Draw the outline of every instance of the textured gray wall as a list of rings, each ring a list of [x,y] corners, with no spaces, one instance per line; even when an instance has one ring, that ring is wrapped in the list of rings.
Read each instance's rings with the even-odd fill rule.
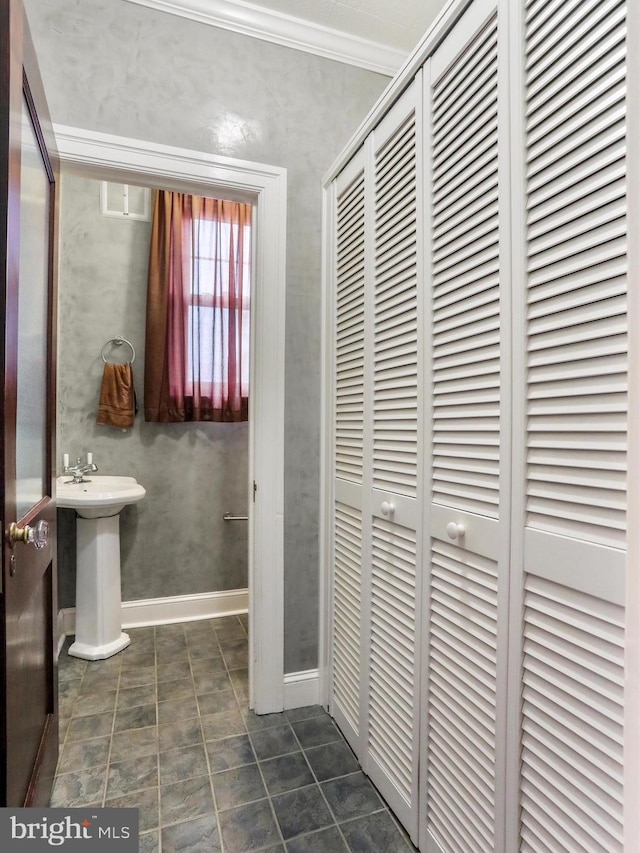
[[[25,0],[53,122],[282,166],[289,170],[285,401],[286,411],[285,458],[285,672],[309,669],[317,665],[319,463],[320,412],[321,178],[387,84],[387,78],[360,69],[116,0]],[[204,439],[182,427],[162,445],[168,455],[182,442],[195,445]],[[173,565],[162,571],[170,587],[179,581],[181,567]],[[195,475],[189,468],[181,473],[186,480]],[[170,515],[170,502],[160,524]]]
[[[125,508],[120,517],[122,561],[122,597],[129,600],[242,588],[247,586],[247,526],[222,522],[224,511],[245,515],[248,501],[248,424],[147,424],[142,415],[146,287],[150,223],[102,216],[99,212],[99,181],[63,173],[60,228],[58,395],[58,464],[66,451],[72,460],[90,450],[101,474],[131,474],[148,489],[144,502]],[[134,376],[140,410],[133,428],[125,431],[95,423],[103,366],[100,351],[106,340],[121,334],[135,346]],[[60,510],[60,607],[73,606],[75,599],[75,519],[72,510]]]

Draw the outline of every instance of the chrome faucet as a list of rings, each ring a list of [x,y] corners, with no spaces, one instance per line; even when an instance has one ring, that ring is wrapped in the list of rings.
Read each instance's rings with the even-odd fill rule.
[[[63,474],[73,475],[71,480],[66,481],[67,485],[72,483],[77,484],[91,481],[84,478],[84,474],[98,471],[98,468],[96,464],[92,462],[88,462],[84,465],[82,465],[80,456],[78,457],[75,466],[64,466]]]

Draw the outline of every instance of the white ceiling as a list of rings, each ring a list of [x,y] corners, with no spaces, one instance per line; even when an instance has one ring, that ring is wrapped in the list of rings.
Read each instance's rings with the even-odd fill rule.
[[[398,49],[408,53],[413,49],[436,16],[448,0],[249,0],[253,4],[289,16],[305,20],[332,29]]]

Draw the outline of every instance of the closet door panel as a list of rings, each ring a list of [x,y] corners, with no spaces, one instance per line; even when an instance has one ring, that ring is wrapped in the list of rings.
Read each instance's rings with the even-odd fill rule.
[[[496,639],[498,571],[495,561],[443,541],[433,540],[432,550],[430,628],[428,788],[426,792],[430,831],[443,851],[494,850],[496,767]]]
[[[421,296],[419,290],[421,270],[419,191],[421,77],[417,78],[373,133],[373,182],[374,214],[372,226],[373,268],[372,309],[372,484],[370,493],[371,547],[370,618],[368,677],[369,702],[365,768],[413,838],[417,839],[417,805],[419,726],[419,628],[417,608],[419,599],[418,555],[421,549],[420,494],[422,489],[419,414],[422,403]]]
[[[456,853],[491,853],[502,848],[505,786],[499,742],[504,728],[506,696],[504,673],[507,646],[506,613],[508,522],[504,495],[509,465],[509,404],[507,380],[509,311],[504,308],[502,246],[507,231],[500,216],[505,197],[501,185],[502,146],[499,133],[499,80],[498,19],[495,0],[475,0],[431,58],[428,104],[431,298],[430,360],[432,401],[430,487],[430,543],[424,554],[428,577],[428,721],[426,742],[427,782],[423,796],[426,809],[427,849]]]
[[[550,581],[528,573],[525,586],[522,761],[522,850],[539,850],[542,843],[548,849],[562,851],[622,850],[622,764],[623,760],[624,608],[560,583]]]
[[[363,486],[367,465],[364,452],[365,420],[365,179],[364,156],[363,152],[353,160],[336,181],[335,227],[336,231],[334,323],[335,327],[334,372],[334,455],[333,556],[331,594],[331,666],[330,709],[353,748],[359,755],[362,730],[362,627],[363,569],[365,538],[363,527]]]
[[[623,851],[622,815],[626,534],[627,330],[626,281],[626,3],[607,0],[575,0],[563,2],[526,2],[526,303],[522,308],[527,347],[525,398],[526,422],[524,566],[524,625],[521,818],[522,850]]]
[[[417,284],[418,267],[417,250],[417,166],[415,96],[415,85],[374,133],[375,152],[374,293],[373,436],[373,489],[379,491],[390,491],[416,499],[418,484],[418,424],[418,378],[417,337],[418,333]]]
[[[414,751],[417,719],[414,712],[416,663],[416,609],[416,531],[383,519],[374,518],[372,526],[370,655],[369,670],[369,689],[368,772],[378,784],[384,794],[392,790],[397,806],[398,794],[403,798],[405,814],[414,804],[416,768],[414,762]]]

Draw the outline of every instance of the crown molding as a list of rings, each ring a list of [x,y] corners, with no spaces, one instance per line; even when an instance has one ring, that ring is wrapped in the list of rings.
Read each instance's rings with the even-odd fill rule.
[[[406,52],[311,22],[253,5],[242,0],[125,0],[130,3],[169,13],[195,21],[231,31],[362,68],[392,77],[406,60]]]

